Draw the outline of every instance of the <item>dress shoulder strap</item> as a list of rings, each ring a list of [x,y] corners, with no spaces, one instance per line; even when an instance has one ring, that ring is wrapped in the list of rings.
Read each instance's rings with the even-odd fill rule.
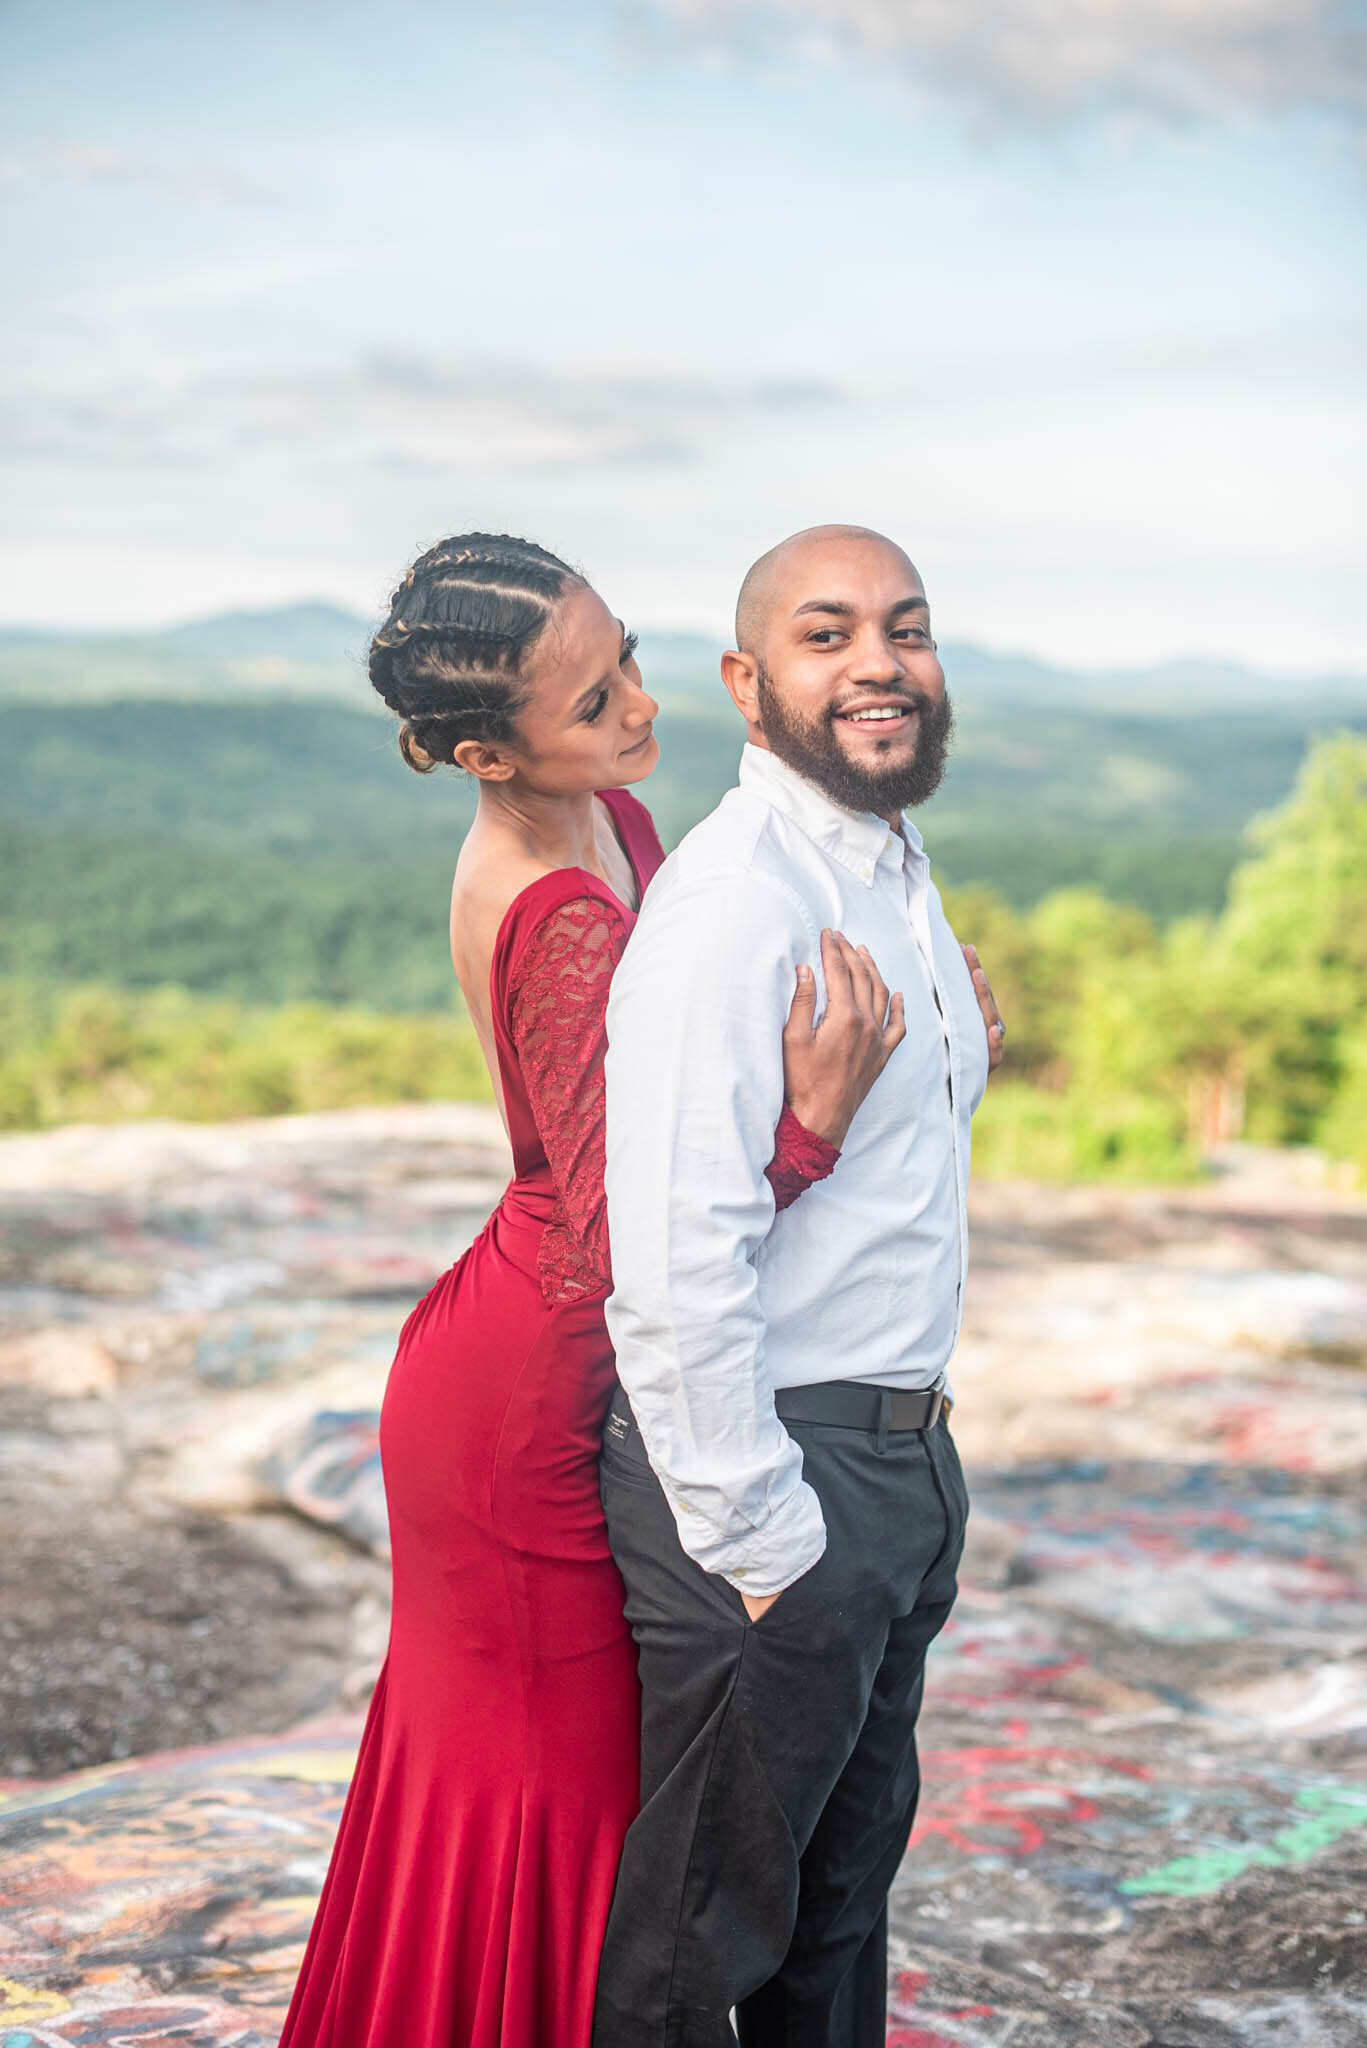
[[[649,810],[626,788],[596,792],[612,816],[622,843],[632,863],[642,893],[665,859],[665,853]]]

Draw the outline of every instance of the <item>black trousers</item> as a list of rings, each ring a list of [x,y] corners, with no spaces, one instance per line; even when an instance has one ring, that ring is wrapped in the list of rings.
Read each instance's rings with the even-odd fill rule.
[[[643,1692],[642,1810],[627,1837],[600,1965],[593,2048],[712,2048],[735,2041],[729,2015],[735,2008],[742,2048],[884,2048],[886,2013],[886,1898],[912,1827],[920,1781],[915,1741],[926,1650],[950,1613],[968,1506],[962,1471],[947,1427],[879,1436],[828,1426],[788,1424],[823,1508],[829,1540],[823,1558],[752,1625],[734,1588],[689,1560],[635,1429],[619,1444],[610,1418],[599,1474],[610,1539],[627,1587],[627,1614],[638,1645]],[[630,1414],[620,1393],[613,1412]]]

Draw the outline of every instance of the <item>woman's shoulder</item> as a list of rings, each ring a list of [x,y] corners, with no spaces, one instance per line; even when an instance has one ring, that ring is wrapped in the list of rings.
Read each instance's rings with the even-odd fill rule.
[[[630,914],[607,884],[580,867],[565,867],[533,874],[507,903],[494,942],[492,965],[495,983],[509,993],[539,962],[553,968],[573,954],[581,957],[605,947],[616,954],[629,927]]]

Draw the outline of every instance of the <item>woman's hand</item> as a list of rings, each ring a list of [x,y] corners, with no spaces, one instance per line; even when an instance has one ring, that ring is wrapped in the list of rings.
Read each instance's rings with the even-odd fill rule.
[[[963,945],[962,951],[971,976],[986,1029],[989,1055],[989,1073],[994,1072],[1003,1060],[1005,1027],[999,1014],[988,978],[980,963],[976,948],[971,945]]]
[[[818,991],[812,968],[799,966],[797,988],[783,1034],[785,1096],[794,1115],[805,1128],[839,1149],[853,1117],[906,1031],[902,993],[890,995],[866,946],[855,949],[841,933],[826,929],[820,936],[827,1005],[819,1024],[812,1024]]]

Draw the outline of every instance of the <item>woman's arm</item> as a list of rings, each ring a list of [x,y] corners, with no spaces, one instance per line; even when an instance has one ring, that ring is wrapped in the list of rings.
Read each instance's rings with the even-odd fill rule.
[[[545,1230],[538,1255],[542,1292],[548,1301],[565,1301],[602,1290],[611,1280],[604,1185],[606,1008],[610,982],[629,935],[625,915],[603,898],[588,894],[562,903],[531,933],[513,972],[509,995],[509,1023],[530,1107],[553,1178],[563,1217]]]
[[[903,998],[899,992],[890,996],[867,947],[853,948],[842,933],[826,931],[821,942],[828,1003],[819,1026],[813,1024],[817,988],[810,967],[798,968],[798,984],[783,1037],[786,1103],[776,1132],[775,1155],[766,1172],[779,1210],[789,1207],[811,1184],[832,1172],[852,1118],[905,1033]],[[973,946],[963,947],[987,1033],[990,1072],[1002,1061],[1005,1030],[990,985]]]
[[[786,1103],[800,1124],[835,1149],[841,1145],[856,1112],[905,1035],[904,1001],[900,992],[890,995],[867,947],[854,947],[840,932],[824,930],[820,941],[827,1002],[819,1024],[813,1024],[817,986],[810,966],[797,968],[798,984],[783,1035],[784,1083]]]

